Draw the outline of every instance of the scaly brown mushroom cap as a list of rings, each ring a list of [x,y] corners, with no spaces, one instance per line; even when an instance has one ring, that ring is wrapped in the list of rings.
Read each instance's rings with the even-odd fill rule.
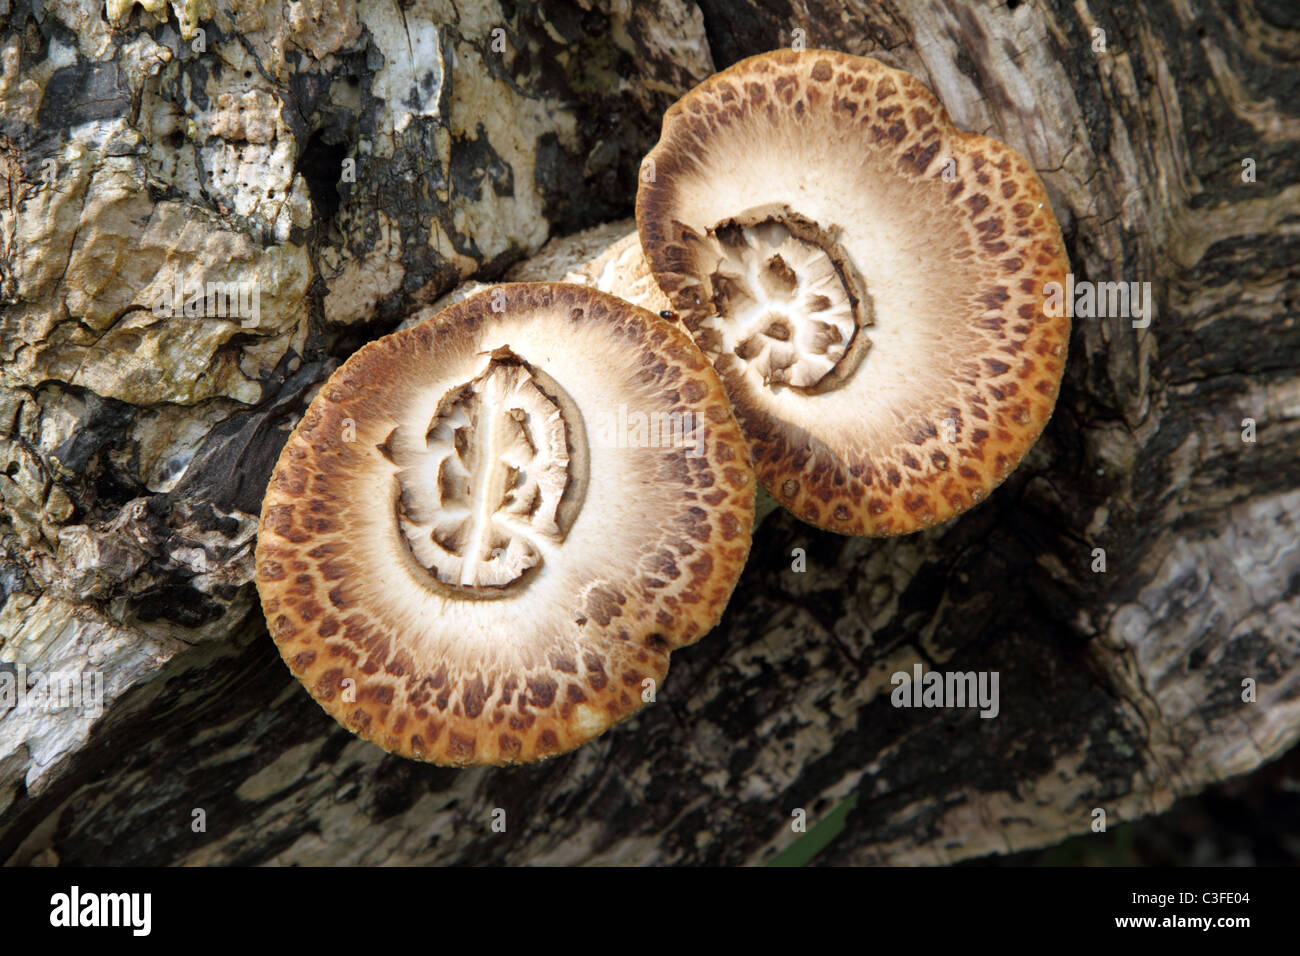
[[[708,79],[667,111],[660,141],[645,160],[635,215],[648,264],[682,320],[720,372],[751,447],[759,480],[783,505],[808,522],[843,533],[889,535],[918,530],[970,508],[1008,475],[1040,434],[1053,409],[1066,357],[1069,318],[1045,315],[1045,284],[1064,281],[1068,265],[1057,222],[1037,174],[1023,157],[1001,142],[955,129],[936,98],[911,76],[870,59],[832,52],[784,50],[749,58]]]
[[[572,749],[640,709],[648,681],[663,682],[671,650],[695,641],[717,623],[743,567],[750,543],[755,485],[745,443],[715,371],[683,331],[645,311],[598,291],[560,283],[501,285],[450,307],[429,321],[366,345],[331,376],[288,439],[262,505],[256,560],[257,583],[272,634],[292,672],[338,722],[393,753],[449,765],[525,762]]]

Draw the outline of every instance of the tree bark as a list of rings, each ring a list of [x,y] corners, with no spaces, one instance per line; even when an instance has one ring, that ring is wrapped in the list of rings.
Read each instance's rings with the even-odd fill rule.
[[[757,863],[814,858],[825,863],[939,863],[1036,847],[1149,813],[1280,755],[1300,737],[1300,239],[1299,19],[1292,3],[1115,4],[730,0],[514,4],[506,1],[219,3],[209,20],[189,22],[187,9],[65,2],[0,12],[0,403],[0,659],[10,673],[100,675],[104,708],[0,708],[0,860],[16,863]],[[765,524],[724,621],[698,645],[675,654],[668,680],[642,714],[573,754],[530,767],[455,771],[393,758],[336,726],[289,675],[266,632],[251,582],[254,521],[272,463],[314,389],[347,354],[471,276],[494,281],[539,249],[547,238],[630,214],[638,167],[667,105],[701,78],[747,55],[791,43],[875,56],[920,77],[961,127],[1000,137],[1027,155],[1047,183],[1078,280],[1148,282],[1156,305],[1149,326],[1122,317],[1076,318],[1058,410],[1032,455],[982,507],[929,532],[881,542],[822,534],[777,511]],[[894,707],[891,677],[914,667],[999,674],[999,712]],[[157,314],[159,292],[197,282],[244,283],[260,292],[256,320]]]

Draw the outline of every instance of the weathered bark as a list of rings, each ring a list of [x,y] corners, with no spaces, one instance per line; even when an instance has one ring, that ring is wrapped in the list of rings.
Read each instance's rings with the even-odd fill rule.
[[[0,859],[15,862],[763,862],[796,841],[790,814],[802,807],[812,822],[849,800],[843,830],[817,858],[829,862],[940,862],[1043,845],[1089,828],[1099,807],[1113,822],[1138,817],[1275,757],[1300,737],[1300,345],[1298,272],[1300,19],[1285,0],[1238,5],[922,2],[807,4],[767,0],[519,5],[463,0],[407,6],[324,0],[254,11],[232,3],[198,25],[124,4],[48,4],[0,13],[0,289],[2,553],[0,659],[34,670],[98,670],[105,678],[105,714],[9,712],[0,717]],[[342,357],[471,274],[492,279],[555,234],[629,213],[638,163],[668,102],[716,66],[792,41],[874,55],[921,77],[962,127],[1002,137],[1030,157],[1047,183],[1079,279],[1151,282],[1156,312],[1146,329],[1121,318],[1077,318],[1058,412],[1030,458],[981,508],[928,533],[883,542],[822,535],[779,512],[766,523],[724,623],[697,646],[679,653],[654,705],[587,748],[542,765],[506,770],[447,771],[391,757],[338,728],[288,675],[264,629],[251,584],[251,530],[271,464],[312,389]],[[942,669],[1000,672],[1000,714],[891,707],[891,675],[919,661]],[[153,293],[176,280],[255,281],[263,295],[259,323],[153,317]],[[345,158],[356,159],[356,183],[338,181]],[[191,49],[195,28],[206,29],[207,54]],[[506,810],[507,832],[492,831],[494,808]]]

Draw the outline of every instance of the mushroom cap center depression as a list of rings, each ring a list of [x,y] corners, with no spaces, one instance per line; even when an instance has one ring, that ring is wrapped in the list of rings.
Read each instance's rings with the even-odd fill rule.
[[[464,596],[494,597],[502,595],[542,564],[545,552],[561,545],[581,506],[581,491],[585,483],[586,454],[573,454],[574,444],[585,440],[571,403],[555,381],[505,349],[498,349],[480,375],[447,391],[423,433],[398,426],[383,450],[399,467],[398,523],[414,557],[441,584]]]
[[[705,244],[715,264],[708,274],[714,313],[702,319],[696,332],[699,343],[710,356],[729,355],[746,366],[746,373],[770,389],[784,386],[815,393],[837,388],[856,370],[871,343],[862,329],[872,324],[871,302],[865,283],[832,231],[784,206],[757,207],[714,226],[695,241]]]

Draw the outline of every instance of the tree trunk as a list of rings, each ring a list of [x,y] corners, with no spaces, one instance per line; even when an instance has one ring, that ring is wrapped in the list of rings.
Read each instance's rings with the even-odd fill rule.
[[[0,496],[0,662],[0,825],[0,860],[19,863],[751,863],[808,858],[831,863],[937,863],[1034,847],[1146,814],[1278,756],[1300,736],[1300,239],[1299,15],[1289,2],[1135,4],[729,0],[515,4],[509,0],[221,2],[210,20],[190,21],[190,7],[65,2],[0,7]],[[986,503],[939,529],[884,542],[821,534],[779,511],[764,524],[724,622],[695,647],[679,652],[657,699],[636,718],[570,755],[526,768],[452,771],[392,757],[339,728],[289,675],[266,632],[251,582],[254,523],[272,463],[314,389],[347,354],[471,276],[494,280],[556,235],[630,214],[639,160],[654,142],[662,110],[694,83],[743,56],[791,43],[875,56],[920,77],[962,128],[991,134],[1022,150],[1045,178],[1078,280],[1151,283],[1151,321],[1077,317],[1055,418],[1028,459]],[[891,676],[917,666],[998,674],[999,712],[894,707]],[[102,709],[12,698],[19,676],[102,680]],[[252,292],[225,318],[185,313],[186,289],[209,281]]]

